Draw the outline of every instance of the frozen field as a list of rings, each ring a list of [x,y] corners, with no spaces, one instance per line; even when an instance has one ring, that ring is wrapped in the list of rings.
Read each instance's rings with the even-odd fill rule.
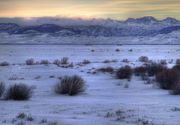
[[[34,92],[32,98],[28,101],[8,101],[0,100],[0,125],[16,125],[20,120],[15,117],[20,113],[23,112],[33,117],[33,121],[25,121],[27,125],[36,125],[40,124],[45,125],[56,125],[56,124],[47,124],[51,122],[55,122],[59,125],[180,125],[180,96],[169,95],[168,91],[162,90],[153,84],[144,84],[140,77],[133,76],[132,80],[129,83],[129,88],[124,87],[128,81],[116,79],[114,75],[100,72],[93,74],[91,72],[98,68],[110,66],[117,68],[125,65],[129,65],[133,67],[142,64],[137,60],[141,56],[145,56],[154,61],[158,61],[163,59],[167,60],[169,66],[173,66],[176,59],[180,58],[180,45],[125,45],[121,46],[115,45],[94,45],[90,46],[84,45],[0,45],[0,62],[6,61],[10,63],[10,66],[0,67],[0,80],[7,84],[20,83],[24,83],[30,85],[35,86]],[[57,81],[58,77],[61,77],[65,75],[72,75],[76,74],[81,76],[85,79],[87,87],[86,91],[76,96],[56,95],[53,90],[53,87]],[[45,65],[35,65],[29,66],[25,65],[25,60],[32,57],[35,61],[39,61],[43,59],[48,59],[51,63],[56,59],[60,59],[63,57],[68,57],[70,62],[75,66],[67,68],[59,67],[53,64]],[[92,63],[85,65],[77,65],[85,59],[89,60]],[[17,80],[10,80],[13,76],[17,76]],[[48,121],[41,124],[42,119],[46,119]],[[123,59],[128,59],[130,62],[122,62]],[[102,63],[106,60],[110,60],[110,63]],[[35,78],[40,75],[39,79]]]

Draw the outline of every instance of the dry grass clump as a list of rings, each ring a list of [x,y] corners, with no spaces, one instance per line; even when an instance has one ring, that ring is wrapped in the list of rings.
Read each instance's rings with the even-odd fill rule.
[[[9,63],[5,61],[3,62],[2,63],[1,61],[0,66],[9,66]]]
[[[130,80],[133,72],[132,68],[129,66],[126,66],[119,68],[116,73],[116,77],[119,79],[126,79]]]
[[[34,65],[34,59],[32,58],[26,60],[26,65]]]
[[[6,91],[4,98],[7,100],[11,100],[9,99],[16,100],[28,100],[32,95],[32,88],[24,84],[20,83],[21,84],[16,84],[9,86],[9,87]]]
[[[76,95],[79,93],[84,91],[85,89],[85,81],[79,76],[76,75],[72,76],[66,76],[64,77],[60,80],[58,82],[55,86],[55,92],[58,94],[67,94],[71,96]]]

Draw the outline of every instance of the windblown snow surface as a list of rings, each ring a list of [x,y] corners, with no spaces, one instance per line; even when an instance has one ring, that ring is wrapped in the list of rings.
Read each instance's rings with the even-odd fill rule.
[[[180,96],[170,95],[168,91],[159,89],[155,84],[145,84],[140,77],[133,76],[132,81],[120,80],[116,79],[114,75],[106,73],[97,72],[96,74],[91,73],[96,69],[102,67],[111,66],[115,68],[118,68],[125,65],[129,65],[134,67],[142,64],[137,60],[141,56],[147,56],[152,60],[157,62],[162,59],[166,59],[170,68],[175,64],[175,60],[180,57],[180,45],[124,45],[120,46],[116,45],[0,45],[0,61],[8,61],[11,65],[3,67],[0,67],[0,80],[5,82],[6,84],[23,83],[34,86],[34,93],[31,99],[27,101],[8,101],[0,100],[0,125],[16,125],[18,122],[23,121],[28,125],[36,125],[40,124],[45,125],[119,125],[180,125]],[[72,75],[74,74],[80,75],[86,82],[86,91],[76,96],[58,95],[54,93],[53,88],[59,77],[63,77],[65,75]],[[57,66],[53,64],[45,65],[35,65],[29,66],[25,65],[25,60],[29,58],[34,58],[34,60],[39,61],[42,59],[47,59],[52,62],[63,57],[68,57],[70,62],[73,62],[74,67],[65,68]],[[23,112],[32,116],[33,120],[29,121],[25,119],[20,119],[16,118],[18,114]],[[85,59],[86,59],[92,62],[86,65],[77,65]],[[104,60],[116,60],[109,63],[103,63]],[[123,59],[128,59],[130,62],[122,62]],[[124,87],[129,82],[129,88]],[[12,80],[11,78],[16,76],[16,79]],[[116,49],[120,49],[117,53]],[[40,76],[38,79],[34,77]]]

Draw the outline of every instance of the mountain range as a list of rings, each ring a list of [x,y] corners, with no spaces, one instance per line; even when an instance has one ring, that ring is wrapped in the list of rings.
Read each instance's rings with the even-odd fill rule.
[[[156,18],[149,16],[145,16],[147,17],[135,18],[130,18],[124,21],[120,21],[109,19],[93,19],[89,20],[75,19],[43,18],[38,18],[27,21],[22,19],[17,19],[22,21],[18,21],[13,18],[0,18],[0,33],[7,33],[11,35],[14,34],[31,34],[35,35],[44,34],[48,34],[54,36],[79,36],[77,37],[84,36],[92,36],[99,37],[97,36],[110,37],[114,37],[135,36],[155,36],[161,34],[167,34],[171,33],[175,31],[180,31],[180,21],[174,18],[169,17],[165,19],[161,20],[157,20]]]

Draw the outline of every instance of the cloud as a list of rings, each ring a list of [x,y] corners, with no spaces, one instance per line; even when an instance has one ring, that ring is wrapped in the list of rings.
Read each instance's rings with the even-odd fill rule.
[[[19,16],[28,17],[54,16],[58,15],[62,16],[71,17],[93,18],[91,17],[100,18],[107,18],[122,19],[130,17],[137,17],[141,16],[150,15],[154,16],[158,18],[163,18],[166,16],[175,17],[180,19],[178,12],[180,12],[180,1],[178,0],[28,0],[30,1],[24,0],[1,0],[0,3],[0,16],[13,17]]]

